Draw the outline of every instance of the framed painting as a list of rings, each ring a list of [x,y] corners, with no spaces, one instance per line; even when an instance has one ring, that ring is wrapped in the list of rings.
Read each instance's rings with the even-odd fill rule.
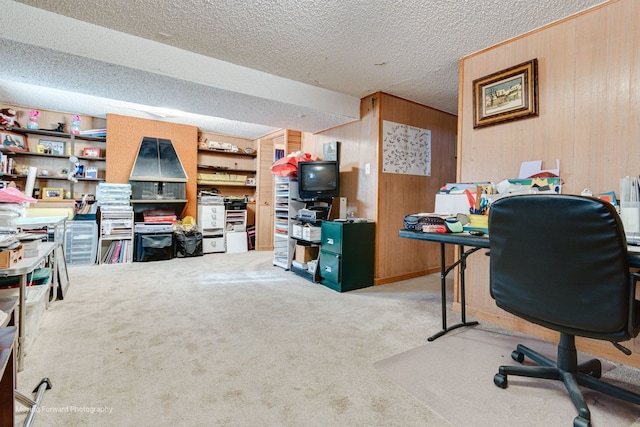
[[[339,143],[338,141],[328,142],[323,144],[323,161],[338,161],[338,157]]]
[[[538,116],[538,92],[537,69],[537,59],[531,60],[473,81],[474,115],[473,127],[477,128],[535,116]]]
[[[17,151],[21,151],[25,152],[29,150],[27,137],[24,135],[4,130],[0,130],[0,141],[2,149],[9,150]]]

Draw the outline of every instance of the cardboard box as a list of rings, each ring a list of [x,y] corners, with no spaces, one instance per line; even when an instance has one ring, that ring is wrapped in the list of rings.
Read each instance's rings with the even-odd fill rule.
[[[38,239],[34,239],[36,240],[26,241],[22,241],[21,245],[24,251],[24,257],[27,258],[34,257],[38,256],[40,240]]]
[[[4,250],[0,251],[0,268],[8,268],[13,267],[16,263],[24,258],[24,250],[21,244],[17,248],[9,250]]]
[[[292,229],[292,237],[302,239],[302,228],[303,228],[302,224],[293,224]]]
[[[318,263],[317,260],[313,260],[307,263],[307,270],[311,273],[315,273],[317,266]]]
[[[315,247],[300,245],[296,245],[295,251],[295,255],[294,259],[301,263],[306,263],[313,260],[317,259],[319,250],[319,247]]]
[[[302,269],[306,270],[307,268],[307,263],[296,260],[292,260],[292,266]]]
[[[321,227],[319,227],[306,225],[303,227],[302,234],[302,239],[309,241],[316,241],[316,242],[321,240]]]
[[[35,239],[31,240],[24,240],[21,242],[21,246],[25,249],[38,249],[41,241],[41,239]]]

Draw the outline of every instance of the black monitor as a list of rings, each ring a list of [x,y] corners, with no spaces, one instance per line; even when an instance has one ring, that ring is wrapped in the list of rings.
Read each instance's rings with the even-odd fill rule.
[[[331,198],[339,196],[339,167],[338,162],[330,161],[314,161],[310,162],[298,162],[298,177],[299,199],[305,201],[309,201],[330,200]]]

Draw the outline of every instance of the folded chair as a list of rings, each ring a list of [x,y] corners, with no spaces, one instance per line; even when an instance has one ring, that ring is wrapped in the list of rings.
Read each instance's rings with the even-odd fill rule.
[[[511,357],[521,364],[527,356],[539,366],[501,366],[493,381],[498,387],[507,388],[509,375],[513,375],[562,381],[578,413],[573,426],[591,426],[591,415],[580,386],[640,405],[640,395],[601,380],[601,362],[596,359],[578,364],[575,343],[575,336],[608,341],[627,354],[632,353],[619,343],[635,337],[640,330],[640,302],[635,299],[636,283],[640,275],[629,272],[627,246],[622,223],[614,208],[610,203],[591,197],[546,194],[510,196],[497,200],[491,205],[489,217],[490,263],[490,292],[498,307],[520,318],[558,332],[557,360],[552,360],[523,345],[518,345]]]

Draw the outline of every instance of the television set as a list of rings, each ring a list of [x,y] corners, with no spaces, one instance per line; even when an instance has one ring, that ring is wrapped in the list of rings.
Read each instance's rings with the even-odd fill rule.
[[[315,201],[330,200],[334,197],[339,197],[339,167],[338,162],[330,161],[314,161],[310,162],[298,162],[298,188],[299,192],[298,199],[304,201]]]

